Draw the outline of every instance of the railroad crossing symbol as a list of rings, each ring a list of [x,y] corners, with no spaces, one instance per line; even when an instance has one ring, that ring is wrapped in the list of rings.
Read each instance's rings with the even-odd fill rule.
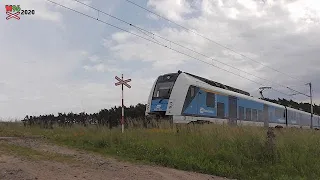
[[[128,87],[128,88],[132,88],[131,87],[128,83],[129,82],[131,82],[131,79],[123,80],[123,76],[121,80],[119,77],[115,76],[115,79],[119,81],[120,82],[115,83],[116,87],[117,86],[122,84]]]
[[[14,18],[18,20],[21,18],[18,16],[20,13],[21,12],[12,13],[8,11],[5,13],[9,16],[5,18],[8,20],[12,18]]]

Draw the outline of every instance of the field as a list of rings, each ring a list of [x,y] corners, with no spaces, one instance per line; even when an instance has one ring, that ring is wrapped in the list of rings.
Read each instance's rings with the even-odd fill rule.
[[[0,136],[21,137],[40,136],[45,137],[46,141],[54,143],[62,146],[94,152],[104,156],[111,157],[136,163],[141,163],[151,165],[159,165],[182,170],[191,171],[236,179],[276,179],[283,180],[288,179],[292,180],[299,179],[320,179],[320,132],[316,131],[295,129],[284,129],[267,132],[269,130],[259,127],[232,127],[224,125],[192,125],[180,127],[179,132],[170,128],[166,125],[162,125],[157,129],[129,128],[122,134],[120,129],[110,129],[103,127],[90,126],[85,128],[80,126],[69,128],[40,129],[39,127],[24,127],[19,123],[2,123],[0,126]],[[64,159],[67,157],[60,157],[57,159]]]

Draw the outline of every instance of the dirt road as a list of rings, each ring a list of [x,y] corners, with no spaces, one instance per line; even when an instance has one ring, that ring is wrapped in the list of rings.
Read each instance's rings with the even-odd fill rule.
[[[0,138],[0,180],[90,180],[136,180],[140,179],[155,180],[223,180],[224,178],[184,171],[161,167],[121,162],[112,158],[106,158],[99,155],[84,151],[76,150],[51,144],[39,138]]]

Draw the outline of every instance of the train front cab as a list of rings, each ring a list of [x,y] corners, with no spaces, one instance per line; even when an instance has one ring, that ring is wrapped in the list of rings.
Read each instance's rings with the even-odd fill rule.
[[[172,91],[172,89],[179,75],[179,73],[169,73],[171,74],[166,74],[158,77],[152,91],[151,92],[149,99],[146,115],[148,116],[146,117],[152,117],[161,118],[165,117],[169,99]]]

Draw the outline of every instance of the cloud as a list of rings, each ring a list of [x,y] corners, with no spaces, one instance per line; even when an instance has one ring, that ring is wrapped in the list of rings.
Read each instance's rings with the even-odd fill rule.
[[[288,9],[290,12],[291,13],[290,16],[293,20],[297,22],[298,21],[303,20],[308,17],[312,19],[319,19],[320,15],[320,3],[319,1],[311,0],[300,0],[293,3],[289,3],[288,5]]]
[[[113,35],[114,46],[110,47],[109,50],[114,54],[115,58],[126,61],[138,61],[155,62],[154,67],[162,66],[161,67],[168,65],[176,66],[183,62],[184,58],[179,55],[179,54],[168,51],[168,49],[162,47],[164,46],[159,46],[153,43],[139,38],[133,35],[125,33],[117,33]],[[163,45],[163,43],[159,43]]]
[[[162,15],[166,16],[166,17],[175,21],[180,21],[182,20],[184,15],[194,12],[191,6],[188,1],[184,0],[173,1],[171,0],[149,0],[147,5],[152,8],[154,8],[156,12],[160,13]]]
[[[112,45],[112,40],[108,39],[103,39],[103,41],[102,45],[106,48],[110,48]]]
[[[29,0],[31,1],[15,1],[14,4],[20,4],[20,8],[35,9],[36,13],[33,19],[29,16],[21,17],[20,21],[10,20],[4,22],[5,26],[0,26],[0,53],[2,54],[0,62],[0,97],[1,117],[6,118],[10,117],[12,118],[16,117],[20,118],[28,114],[38,114],[56,112],[57,110],[64,111],[79,110],[80,104],[78,99],[84,95],[82,94],[76,97],[76,93],[69,93],[78,89],[68,86],[73,83],[78,87],[85,83],[73,78],[77,68],[81,67],[83,61],[88,59],[88,50],[81,47],[76,47],[70,42],[70,38],[66,38],[69,26],[66,22],[61,21],[64,13],[43,1]],[[87,12],[87,9],[74,4],[69,4],[71,1],[58,1],[61,3],[69,5]],[[0,4],[12,4],[12,1],[1,1]],[[5,13],[1,13],[1,18],[5,19]],[[63,19],[67,22],[67,18]]]
[[[97,72],[101,73],[106,72],[121,72],[120,69],[118,69],[114,67],[113,68],[110,64],[109,68],[106,64],[100,63],[98,64],[96,64],[92,66],[86,65],[83,67],[86,71],[93,72]]]
[[[309,80],[305,77],[312,73],[318,74],[317,70],[311,67],[310,63],[315,67],[319,66],[320,61],[317,60],[320,44],[307,37],[320,37],[319,30],[317,23],[304,22],[301,15],[299,22],[293,18],[295,12],[293,8],[297,6],[303,1],[298,1],[290,3],[283,1],[270,1],[263,3],[256,1],[241,1],[237,2],[229,1],[210,1],[202,0],[201,12],[200,16],[183,17],[183,12],[187,13],[191,12],[187,2],[183,1],[178,7],[184,10],[175,10],[183,20],[176,18],[171,18],[197,30],[198,31],[216,42],[208,41],[196,35],[192,32],[183,30],[178,27],[162,28],[152,32],[173,41],[184,45],[208,56],[247,72],[253,74],[253,76],[234,69],[200,55],[176,46],[173,47],[195,58],[191,58],[147,42],[141,39],[127,33],[115,33],[113,37],[114,46],[109,49],[120,59],[125,60],[135,60],[152,62],[154,69],[168,72],[181,66],[203,76],[209,77],[226,84],[230,84],[257,92],[258,87],[262,84],[270,85],[276,89],[288,94],[291,92],[284,85],[291,85],[300,84],[311,80],[315,82],[318,81],[317,76],[311,76]],[[169,7],[166,1],[149,1],[156,12],[164,14],[169,11],[164,7]],[[197,64],[198,70],[190,68],[186,64],[190,66],[195,59],[201,59],[219,66],[217,68]],[[237,51],[255,61],[253,61],[238,54],[228,51],[215,43],[218,42]],[[220,69],[228,70],[259,83],[256,83],[240,78]],[[162,39],[153,38],[170,47],[170,43],[160,40]],[[271,96],[276,97],[284,95],[274,91]],[[301,26],[309,26],[305,31],[301,31]],[[296,75],[302,82],[290,77]],[[300,101],[306,99],[306,97],[299,97]],[[314,12],[313,18],[318,18]],[[264,78],[274,82],[265,81]],[[282,73],[272,70],[277,69]],[[290,76],[284,74],[293,74]],[[287,96],[284,98],[293,98]],[[272,69],[265,67],[270,66]]]
[[[89,59],[90,61],[94,63],[98,62],[102,62],[101,61],[97,55],[92,55],[94,56],[90,56]]]

